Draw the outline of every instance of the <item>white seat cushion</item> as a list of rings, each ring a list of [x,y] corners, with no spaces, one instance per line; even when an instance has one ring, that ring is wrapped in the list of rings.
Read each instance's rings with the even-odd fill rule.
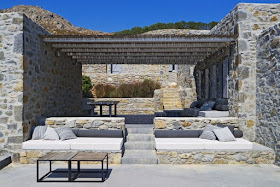
[[[31,140],[23,142],[22,146],[23,150],[70,150],[70,141],[63,141],[45,140]]]
[[[222,111],[213,110],[209,111],[201,111],[199,112],[199,116],[204,117],[214,118],[221,117],[229,117],[229,111]]]
[[[213,150],[220,149],[228,149],[233,150],[238,149],[236,150],[252,149],[253,147],[253,143],[242,138],[235,138],[236,141],[226,142],[221,142],[217,140],[213,141],[214,140],[207,140],[205,143],[205,149],[215,149]]]
[[[91,138],[79,138],[70,140],[71,142],[71,150],[88,150],[105,151],[120,151],[122,148],[123,142],[123,138],[95,138],[89,137]]]
[[[170,149],[176,150],[183,149],[204,149],[204,139],[196,138],[156,138],[155,140],[156,144],[156,148],[157,150]]]
[[[252,149],[253,147],[253,143],[248,141],[241,138],[236,138],[236,141],[230,142],[220,142],[216,140],[209,140],[197,138],[157,138],[155,139],[156,143],[156,149],[159,150],[186,150],[190,149],[193,150],[199,149],[212,150],[223,150],[221,149],[229,150],[233,150],[238,149],[236,150],[247,149]]]

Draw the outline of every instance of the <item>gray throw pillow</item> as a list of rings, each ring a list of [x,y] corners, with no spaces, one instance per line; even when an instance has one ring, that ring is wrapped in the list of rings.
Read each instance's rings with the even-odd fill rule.
[[[32,140],[38,140],[43,138],[43,136],[45,133],[47,129],[47,126],[39,126],[35,127],[35,128],[32,135]]]
[[[54,128],[48,127],[47,128],[47,129],[43,137],[44,140],[59,140],[59,136],[55,130]]]
[[[190,108],[195,108],[197,106],[198,102],[196,101],[194,101],[190,106]]]
[[[235,126],[230,125],[226,125],[219,123],[216,125],[221,128],[223,128],[228,127],[232,134],[234,133],[234,130]]]
[[[215,129],[219,129],[219,127],[208,124],[207,124],[201,135],[200,134],[199,138],[204,139],[212,140],[216,140],[216,137],[213,131]]]
[[[215,102],[213,101],[209,101],[205,102],[200,108],[200,111],[208,111],[212,110],[213,106],[214,108]]]
[[[62,127],[60,128],[56,128],[55,130],[59,136],[60,140],[76,139],[77,137],[73,132],[71,128],[69,127]]]
[[[228,127],[224,127],[226,128],[215,129],[213,130],[219,141],[224,142],[226,142],[235,141],[235,137],[233,135],[230,131]]]

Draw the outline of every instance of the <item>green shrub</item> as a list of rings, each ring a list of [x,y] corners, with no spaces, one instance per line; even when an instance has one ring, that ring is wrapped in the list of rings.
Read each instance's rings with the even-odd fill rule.
[[[140,82],[128,84],[122,84],[118,87],[117,88],[111,85],[106,85],[100,84],[96,86],[95,87],[95,91],[97,99],[98,98],[152,98],[154,93],[154,90],[160,88],[160,84],[156,82],[151,80],[146,79],[142,82]]]
[[[82,78],[82,93],[83,97],[93,97],[91,90],[92,90],[93,86],[91,82],[90,77],[86,76],[83,75]]]

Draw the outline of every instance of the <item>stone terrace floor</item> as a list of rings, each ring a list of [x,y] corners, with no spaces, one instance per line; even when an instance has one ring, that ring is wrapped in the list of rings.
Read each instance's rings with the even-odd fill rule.
[[[258,186],[262,187],[264,186],[273,187],[280,186],[280,167],[273,165],[110,165],[111,172],[109,178],[103,183],[36,183],[36,165],[10,165],[0,171],[0,186],[7,187],[23,187],[46,186],[50,187],[77,186],[81,187],[86,186],[94,186],[135,187],[143,187],[141,186],[150,187],[157,187],[174,186],[178,187],[183,186],[205,186],[209,187],[213,186],[217,187],[218,186],[245,186],[247,187],[252,186],[256,187]],[[60,167],[65,165],[54,164],[54,168]],[[46,165],[42,165],[42,169],[49,167]],[[83,168],[88,168],[90,165],[84,165]]]

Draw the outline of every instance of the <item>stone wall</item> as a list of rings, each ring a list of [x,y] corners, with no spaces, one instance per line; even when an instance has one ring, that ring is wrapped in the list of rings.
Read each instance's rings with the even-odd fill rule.
[[[43,116],[64,116],[79,115],[81,112],[82,99],[81,86],[81,64],[73,65],[74,61],[70,58],[61,53],[59,54],[52,48],[50,44],[45,43],[40,39],[39,35],[48,35],[49,33],[41,27],[28,18],[24,16],[23,19],[24,26],[23,31],[23,44],[24,42],[23,51],[24,55],[23,62],[23,71],[24,69],[23,80],[23,130],[24,140],[28,139],[32,126],[37,124],[39,118]]]
[[[88,99],[86,100],[103,101],[119,101],[119,103],[117,105],[117,114],[125,115],[132,114],[154,114],[155,110],[155,102],[154,98],[97,98],[93,99]],[[103,106],[103,115],[105,115],[109,114],[109,107]],[[95,113],[96,112],[99,114],[100,109],[98,105],[95,109]],[[114,114],[114,106],[112,109],[112,110]],[[86,102],[82,102],[85,103],[86,105]]]
[[[23,139],[22,126],[23,98],[23,30],[23,15],[18,13],[7,13],[3,14],[0,14],[0,152],[6,149],[16,149],[20,148]]]
[[[49,153],[53,153],[53,151],[51,150],[23,150],[25,151],[21,151],[20,154],[19,163],[24,164],[35,164],[37,160],[41,157],[46,155]],[[121,164],[121,160],[122,154],[121,152],[105,152],[108,153],[108,158],[109,164]],[[100,162],[86,161],[82,161],[81,164],[100,164]],[[61,164],[61,162],[55,162],[53,163],[57,163]],[[55,151],[58,152],[64,152],[66,151]],[[78,152],[76,151],[72,151],[73,152]],[[71,151],[67,151],[67,152],[71,152]],[[85,152],[89,152],[91,151],[87,151]]]
[[[177,84],[177,72],[169,72],[169,65],[146,65],[143,64],[139,65],[122,65],[122,73],[118,74],[111,74],[110,71],[110,65],[107,65],[107,72],[106,69],[106,65],[83,65],[83,75],[89,76],[90,77],[93,84],[93,85],[102,84],[107,84],[111,85],[118,86],[121,84],[137,82],[141,82],[145,79],[150,79],[158,82],[163,86],[167,85],[170,82],[176,82]]]
[[[262,32],[258,38],[257,43],[257,66],[256,64],[257,71],[256,75],[257,91],[256,98],[257,96],[257,101],[256,105],[257,111],[257,119],[256,132],[257,142],[267,146],[274,149],[276,153],[276,163],[280,164],[280,115],[280,73],[280,23],[279,23]]]
[[[240,127],[239,126],[238,118],[233,117],[217,118],[194,117],[193,117],[158,117],[154,118],[154,129],[169,130],[203,130],[207,124],[210,124],[215,125],[219,123],[226,125],[231,125],[236,127]]]
[[[179,151],[173,150],[158,150],[157,153],[159,164],[274,164],[275,160],[275,155],[273,150],[257,144],[254,144],[254,148],[251,150],[177,150]]]
[[[277,22],[279,22],[280,4],[251,4],[240,3],[215,27],[209,32],[212,34],[224,34],[237,35],[236,45],[231,49],[231,53],[235,55],[230,59],[229,74],[229,99],[230,115],[233,116],[238,117],[240,122],[240,128],[243,130],[245,138],[254,141],[256,138],[255,134],[256,130],[257,113],[256,108],[256,65],[257,60],[256,53],[257,53],[256,46],[257,37],[263,30],[272,26]]]
[[[52,127],[52,128],[56,128],[66,126],[72,128],[94,129],[101,130],[108,130],[121,129],[123,130],[125,123],[125,119],[121,117],[49,117],[51,118],[46,118],[45,123],[45,125],[48,125]]]

